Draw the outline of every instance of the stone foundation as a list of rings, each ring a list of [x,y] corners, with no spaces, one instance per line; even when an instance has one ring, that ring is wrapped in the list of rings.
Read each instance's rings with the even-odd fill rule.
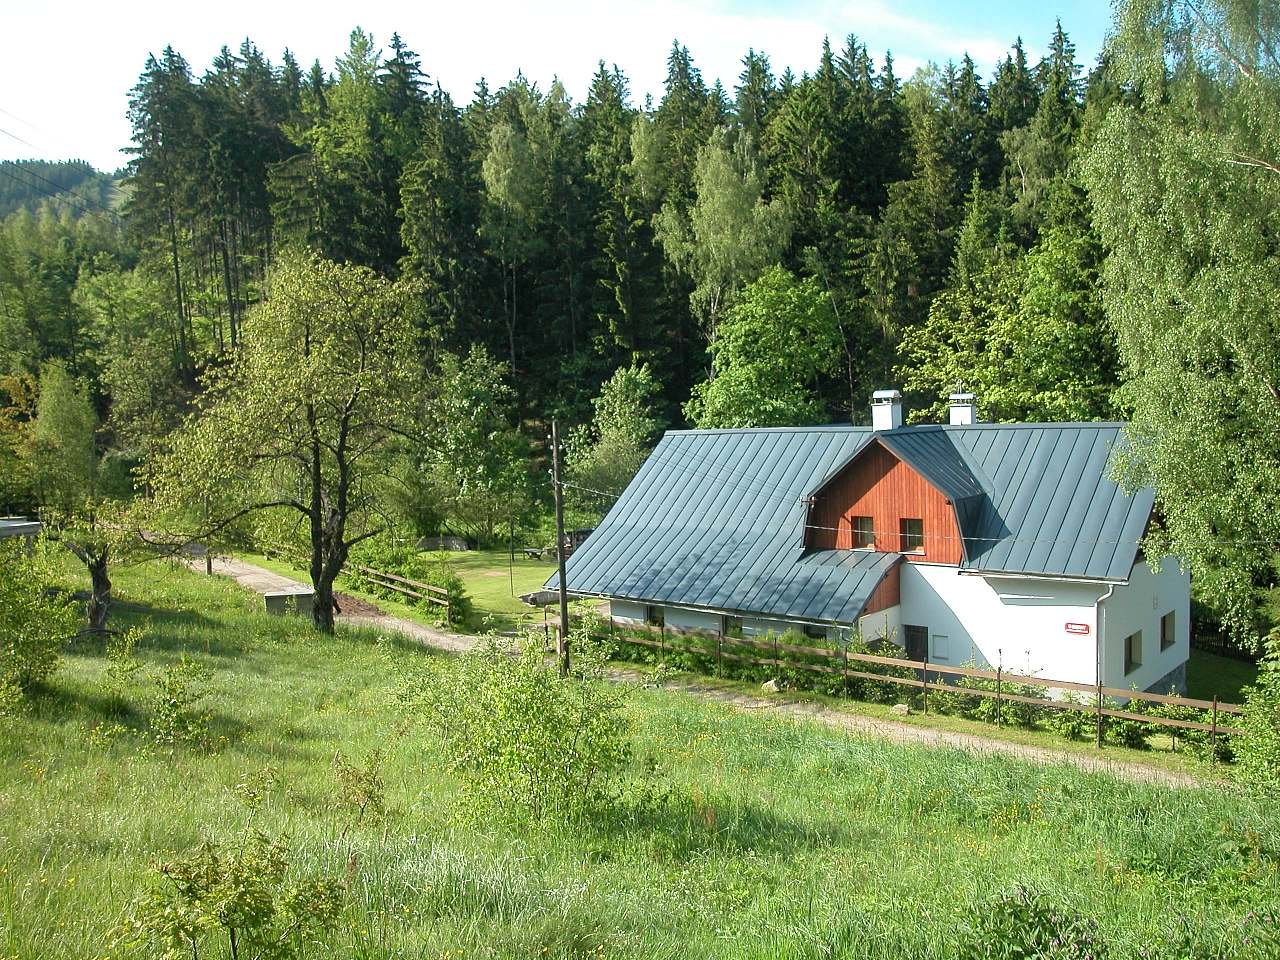
[[[1161,694],[1168,694],[1171,689],[1180,696],[1186,693],[1186,673],[1187,663],[1184,661],[1153,684],[1149,686],[1145,692]]]

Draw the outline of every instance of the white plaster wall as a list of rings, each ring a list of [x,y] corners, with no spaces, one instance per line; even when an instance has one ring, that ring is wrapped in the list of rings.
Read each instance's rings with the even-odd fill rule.
[[[902,621],[902,605],[895,605],[878,612],[861,617],[858,621],[858,630],[863,640],[867,642],[884,639],[902,646],[904,642],[901,629]]]
[[[930,661],[960,665],[969,660],[993,668],[999,664],[1012,671],[1086,683],[1095,681],[1097,628],[1094,605],[1107,586],[1021,578],[962,575],[956,567],[906,562],[901,567],[901,623],[927,627],[930,633]],[[1087,624],[1090,632],[1085,636],[1066,632],[1067,622]]]
[[[679,629],[719,632],[722,626],[722,619],[720,615],[704,611],[673,607],[665,607],[664,622],[666,626]]]
[[[1173,559],[1165,559],[1157,572],[1144,561],[1135,565],[1128,584],[1117,586],[1111,597],[1103,601],[1104,650],[1103,655],[1103,682],[1105,686],[1146,690],[1189,658],[1190,597],[1190,577]],[[1124,639],[1137,630],[1142,630],[1142,665],[1130,674],[1124,672]],[[1160,622],[1162,615],[1171,611],[1175,614],[1175,642],[1167,651],[1159,650]]]
[[[647,615],[647,605],[631,601],[614,599],[609,601],[610,614],[613,620],[637,623],[644,623]]]

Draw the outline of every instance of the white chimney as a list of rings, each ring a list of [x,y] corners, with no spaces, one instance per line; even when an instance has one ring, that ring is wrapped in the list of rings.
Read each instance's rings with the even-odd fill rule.
[[[902,400],[902,394],[896,390],[878,390],[873,392],[871,405],[873,430],[877,431],[894,429],[903,425]]]
[[[954,425],[972,425],[978,422],[976,414],[976,399],[973,393],[954,393],[949,396],[949,424]]]

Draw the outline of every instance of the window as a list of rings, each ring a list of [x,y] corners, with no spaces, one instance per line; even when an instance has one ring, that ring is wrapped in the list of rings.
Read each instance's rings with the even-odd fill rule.
[[[651,605],[646,607],[646,623],[652,626],[662,627],[664,624],[664,608],[660,606],[655,606]]]
[[[828,635],[827,627],[813,624],[803,624],[803,633],[806,637],[816,639],[827,639]]]
[[[722,631],[724,636],[735,638],[743,638],[743,618],[726,615],[722,619]]]
[[[934,634],[932,637],[932,652],[931,659],[938,661],[948,661],[950,657],[949,654],[949,638],[945,635],[940,635]]]
[[[923,552],[924,543],[923,524],[922,519],[910,518],[901,518],[900,523],[900,552]]]
[[[856,549],[875,548],[875,538],[872,518],[868,516],[856,516],[851,518],[852,538],[852,546]]]
[[[1174,645],[1176,636],[1175,631],[1175,614],[1171,611],[1162,616],[1160,624],[1160,650],[1163,651],[1169,649]]]
[[[1124,641],[1125,655],[1125,675],[1132,673],[1142,665],[1142,632],[1138,631],[1128,636]]]

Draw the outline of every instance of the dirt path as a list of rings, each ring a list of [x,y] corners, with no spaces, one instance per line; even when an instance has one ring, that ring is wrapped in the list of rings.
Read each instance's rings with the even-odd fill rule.
[[[974,734],[941,730],[850,713],[811,701],[789,699],[784,695],[761,697],[727,689],[692,678],[679,678],[665,681],[661,689],[684,694],[746,710],[765,711],[795,719],[813,721],[861,735],[886,739],[901,743],[962,750],[978,754],[1011,756],[1037,763],[1069,765],[1085,771],[1108,774],[1128,780],[1180,787],[1200,787],[1204,782],[1188,774],[1091,755],[982,737]],[[469,651],[479,645],[479,638],[440,630],[377,611],[373,605],[353,597],[352,612],[338,616],[340,622],[355,626],[399,632],[435,649],[456,653]],[[214,561],[214,573],[231,577],[247,588],[260,593],[306,588],[303,584],[236,558],[219,558]],[[636,681],[645,678],[640,671],[618,668],[611,673],[618,680]],[[203,559],[190,562],[193,569],[204,572]]]

